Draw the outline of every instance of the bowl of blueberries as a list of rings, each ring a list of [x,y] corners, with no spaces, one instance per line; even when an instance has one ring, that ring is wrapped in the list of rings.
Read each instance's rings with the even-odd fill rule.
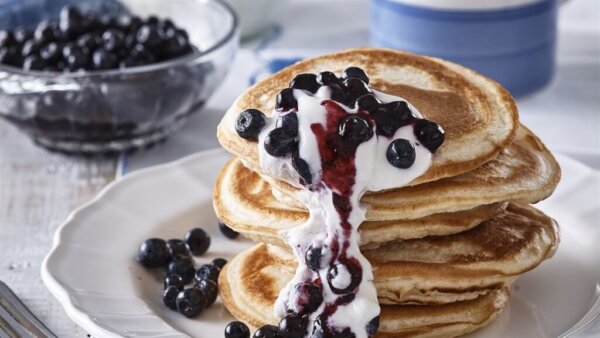
[[[239,43],[238,19],[229,6],[220,0],[118,0],[23,0],[4,3],[0,8],[0,115],[33,138],[36,143],[50,149],[69,153],[92,154],[121,152],[147,147],[165,139],[183,125],[189,116],[200,109],[224,78],[232,62]]]

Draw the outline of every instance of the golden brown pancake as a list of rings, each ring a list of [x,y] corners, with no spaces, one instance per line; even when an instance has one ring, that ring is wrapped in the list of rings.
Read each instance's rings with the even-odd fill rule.
[[[241,95],[227,112],[218,127],[217,136],[223,147],[245,160],[252,169],[259,172],[257,142],[245,140],[237,135],[234,126],[240,112],[249,108],[256,108],[269,115],[273,112],[277,93],[287,87],[295,75],[302,73],[316,73],[327,70],[340,74],[348,66],[357,66],[366,70],[369,75],[372,87],[383,92],[405,98],[417,108],[425,118],[438,123],[446,131],[446,141],[436,152],[429,170],[410,184],[417,184],[454,176],[473,170],[494,157],[514,140],[518,124],[518,114],[514,101],[508,92],[495,82],[459,65],[439,59],[392,50],[367,48],[342,51],[310,59],[294,64],[254,85]]]
[[[374,221],[421,218],[433,214],[454,212],[471,209],[480,206],[505,201],[515,201],[521,203],[535,203],[548,197],[555,189],[560,178],[560,167],[553,156],[539,139],[525,127],[521,125],[514,143],[503,151],[496,157],[475,170],[461,175],[419,185],[365,194],[361,200],[367,207],[367,220]],[[262,177],[272,185],[273,192],[278,200],[294,207],[302,207],[301,203],[294,197],[298,189],[282,181],[276,180],[267,176]]]

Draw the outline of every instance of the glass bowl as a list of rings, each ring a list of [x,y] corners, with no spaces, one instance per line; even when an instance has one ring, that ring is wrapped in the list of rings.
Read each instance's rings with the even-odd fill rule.
[[[142,18],[154,15],[160,18],[168,18],[188,32],[191,44],[198,48],[195,52],[179,58],[159,63],[131,68],[79,73],[63,73],[26,71],[13,67],[0,65],[0,115],[31,136],[36,143],[51,149],[72,153],[96,153],[119,152],[145,147],[165,139],[184,124],[188,117],[199,110],[223,80],[232,62],[239,43],[239,33],[237,17],[228,5],[219,0],[125,0],[120,2],[129,12]],[[81,2],[83,9],[93,6],[96,1]]]

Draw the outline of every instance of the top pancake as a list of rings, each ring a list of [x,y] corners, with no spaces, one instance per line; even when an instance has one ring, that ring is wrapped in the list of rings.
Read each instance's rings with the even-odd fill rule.
[[[405,98],[415,106],[425,118],[438,123],[446,131],[446,141],[436,152],[431,166],[423,175],[412,181],[411,185],[435,180],[468,172],[488,161],[513,141],[518,125],[517,108],[511,95],[495,82],[459,65],[439,59],[391,50],[364,48],[343,51],[306,60],[295,64],[254,85],[239,97],[225,115],[217,129],[217,136],[221,144],[229,151],[242,158],[247,165],[260,172],[257,143],[240,138],[235,131],[235,122],[240,112],[249,108],[256,108],[269,115],[273,112],[277,93],[287,87],[295,75],[302,73],[317,73],[328,70],[339,74],[349,66],[361,67],[369,74],[371,86],[380,91]]]

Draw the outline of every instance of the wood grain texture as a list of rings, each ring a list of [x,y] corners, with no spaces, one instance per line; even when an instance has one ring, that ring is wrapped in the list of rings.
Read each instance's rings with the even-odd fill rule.
[[[86,333],[69,319],[61,306],[42,283],[40,275],[41,264],[45,256],[50,250],[55,230],[66,218],[70,211],[87,201],[115,177],[116,159],[107,157],[96,159],[75,157],[49,152],[33,144],[29,138],[2,120],[0,124],[0,277],[23,301],[58,337],[86,337]],[[77,273],[77,267],[73,267],[73,273]]]

